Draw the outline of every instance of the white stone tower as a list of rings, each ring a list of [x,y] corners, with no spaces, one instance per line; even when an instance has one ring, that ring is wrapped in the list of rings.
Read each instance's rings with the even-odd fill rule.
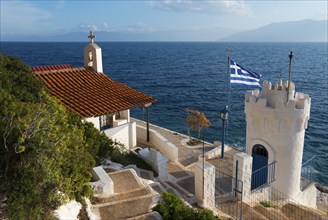
[[[92,31],[90,31],[90,35],[87,37],[90,38],[90,43],[85,47],[84,52],[84,66],[86,67],[90,67],[95,71],[99,73],[101,73],[103,72],[102,59],[102,52],[100,47],[96,44],[94,42],[95,35],[93,35]]]
[[[282,80],[279,80],[278,84],[274,85],[269,82],[264,81],[262,90],[247,91],[245,98],[245,111],[247,124],[246,145],[246,153],[253,156],[253,168],[258,165],[256,159],[257,154],[262,154],[261,156],[268,157],[265,163],[269,164],[276,161],[275,168],[275,181],[271,184],[274,188],[290,197],[295,199],[299,198],[301,193],[300,186],[301,171],[303,152],[305,130],[310,116],[310,110],[311,98],[306,94],[295,92],[295,86],[292,81],[287,100],[287,90],[288,84],[283,85]]]

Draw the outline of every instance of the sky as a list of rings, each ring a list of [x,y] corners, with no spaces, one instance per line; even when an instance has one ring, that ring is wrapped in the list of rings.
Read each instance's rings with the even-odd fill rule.
[[[0,20],[1,36],[29,36],[33,35],[42,36],[49,36],[81,31],[87,31],[91,30],[96,31],[133,32],[133,33],[167,31],[174,30],[196,30],[201,31],[205,29],[220,27],[236,30],[249,30],[258,28],[275,22],[294,21],[307,19],[320,20],[327,20],[328,4],[326,0],[322,1],[299,1],[295,0],[291,1],[271,1],[257,0],[253,1],[245,0],[231,0],[227,1],[219,0],[214,1],[188,0],[172,0],[140,1],[136,0],[132,1],[98,1],[58,0],[28,1],[22,0],[18,1],[6,0],[0,0],[1,4],[1,18]]]

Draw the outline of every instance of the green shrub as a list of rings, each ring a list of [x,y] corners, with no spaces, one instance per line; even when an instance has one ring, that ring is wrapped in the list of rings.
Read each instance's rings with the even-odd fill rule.
[[[263,200],[265,201],[261,201],[260,204],[265,207],[268,208],[276,208],[277,206],[273,204],[271,203],[273,202],[267,201]]]
[[[164,220],[173,220],[171,219],[180,220],[217,220],[221,219],[219,217],[214,215],[214,213],[210,210],[205,209],[199,210],[194,209],[185,205],[183,201],[177,196],[173,194],[169,193],[163,193],[161,197],[161,200],[159,204],[155,206],[153,210],[158,212],[162,215],[163,219]]]
[[[30,67],[26,66],[23,62],[18,59],[14,57],[6,56],[0,52],[0,88],[6,91],[10,94],[14,96],[17,100],[25,102],[38,102],[39,94],[42,88],[41,83],[32,75]]]
[[[123,153],[118,150],[119,149],[115,149],[111,152],[113,153],[110,155],[112,161],[118,163],[119,163],[125,166],[130,164],[134,164],[139,168],[145,169],[148,170],[153,170],[153,171],[156,176],[157,174],[148,163],[147,163],[143,160],[132,153]]]
[[[110,139],[103,133],[96,129],[92,123],[88,122],[84,122],[83,124],[84,128],[84,137],[86,144],[90,150],[91,154],[96,158],[98,165],[103,158],[107,158],[113,153],[114,149],[114,142]]]
[[[192,138],[193,139],[190,139],[187,143],[187,145],[192,146],[198,145],[202,143],[202,141],[201,140]]]

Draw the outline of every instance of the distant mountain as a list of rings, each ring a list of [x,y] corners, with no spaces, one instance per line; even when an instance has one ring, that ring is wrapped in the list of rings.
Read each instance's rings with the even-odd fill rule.
[[[317,21],[311,20],[303,20],[301,21],[292,21],[288,22],[274,23],[258,28],[258,29],[246,31],[235,34],[228,37],[221,38],[220,41],[233,42],[328,42],[327,28],[328,30],[328,21],[326,20]]]
[[[302,21],[294,21],[277,23],[273,23],[254,30],[243,31],[217,27],[213,28],[188,30],[174,30],[145,32],[117,32],[95,31],[96,39],[97,42],[106,41],[212,41],[235,42],[328,42],[327,29],[327,20],[318,21],[310,20],[304,20]],[[62,35],[52,36],[8,36],[2,35],[0,41],[17,41],[40,42],[87,42],[87,38],[88,32],[73,32]]]
[[[172,30],[164,31],[142,32],[115,32],[99,31],[95,31],[96,39],[97,42],[106,41],[217,41],[217,39],[229,36],[236,33],[240,32],[240,30],[235,30],[224,28],[218,28],[199,29],[191,30]],[[3,41],[12,41],[45,42],[83,42],[87,41],[88,32],[72,32],[63,35],[53,36],[43,36],[13,37],[15,36],[7,37],[3,37]]]

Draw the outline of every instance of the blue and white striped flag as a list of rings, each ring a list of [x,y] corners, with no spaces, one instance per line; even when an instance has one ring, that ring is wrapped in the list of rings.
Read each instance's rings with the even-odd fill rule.
[[[260,84],[260,79],[262,75],[245,69],[232,60],[230,60],[230,83],[233,85],[240,85],[245,86],[250,89],[262,88]]]

